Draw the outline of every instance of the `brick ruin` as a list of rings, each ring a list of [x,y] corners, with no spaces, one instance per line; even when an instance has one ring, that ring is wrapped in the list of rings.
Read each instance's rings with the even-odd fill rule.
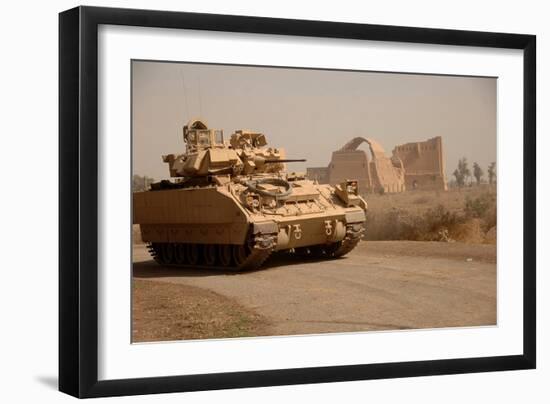
[[[436,190],[447,190],[447,182],[445,174],[445,166],[443,154],[442,138],[438,136],[423,142],[414,142],[396,146],[392,152],[392,156],[401,160],[405,169],[405,187],[409,190],[417,189]]]
[[[356,137],[351,140],[340,149],[333,152],[330,164],[326,167],[313,167],[307,169],[308,177],[322,183],[337,184],[346,179],[356,178],[361,192],[379,192],[392,193],[418,189],[431,190],[447,190],[447,184],[444,171],[443,145],[441,137],[436,137],[423,142],[416,142],[398,145],[393,149],[391,157],[386,156],[383,147],[377,142],[371,138]],[[366,151],[357,149],[364,142],[369,146],[370,156]]]

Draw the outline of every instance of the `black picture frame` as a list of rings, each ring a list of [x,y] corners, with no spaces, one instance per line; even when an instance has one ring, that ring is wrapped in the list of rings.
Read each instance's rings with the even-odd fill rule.
[[[59,390],[80,398],[299,384],[510,370],[536,368],[536,152],[536,36],[528,35],[329,22],[144,10],[78,7],[59,14],[59,295]],[[273,370],[98,381],[98,240],[98,65],[98,28],[101,24],[267,34],[383,41],[518,49],[523,50],[524,69],[523,112],[524,224],[523,243],[523,355],[489,357]]]

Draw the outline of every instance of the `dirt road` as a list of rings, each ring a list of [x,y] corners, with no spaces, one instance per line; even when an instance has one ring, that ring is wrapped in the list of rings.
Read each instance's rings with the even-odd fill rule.
[[[496,325],[496,249],[494,245],[472,245],[455,243],[406,242],[363,242],[348,256],[337,260],[323,261],[305,261],[285,256],[276,256],[269,261],[263,270],[248,273],[234,274],[210,270],[163,268],[151,260],[143,244],[134,246],[134,278],[144,279],[203,288],[226,297],[266,318],[270,325],[262,333],[269,335],[279,335],[418,328],[488,325]]]

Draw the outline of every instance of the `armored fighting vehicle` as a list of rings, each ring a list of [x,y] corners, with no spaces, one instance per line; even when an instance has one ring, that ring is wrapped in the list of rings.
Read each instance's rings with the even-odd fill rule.
[[[352,250],[360,240],[365,224],[367,204],[358,194],[357,182],[349,179],[334,187],[309,180],[302,174],[286,172],[286,163],[306,160],[287,160],[283,149],[268,147],[265,134],[242,130],[234,132],[228,141],[224,140],[223,131],[210,129],[202,120],[192,120],[184,127],[183,136],[186,146],[186,153],[163,155],[163,161],[168,163],[171,179],[152,184],[150,190],[133,194],[133,222],[140,225],[142,239],[148,244],[149,252],[158,263],[165,265],[218,267],[239,271],[257,269],[274,251],[287,251],[291,253],[328,258],[340,257]]]

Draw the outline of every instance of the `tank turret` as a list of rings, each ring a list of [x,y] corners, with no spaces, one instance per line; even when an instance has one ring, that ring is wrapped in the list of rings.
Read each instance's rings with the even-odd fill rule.
[[[223,175],[235,176],[268,173],[277,173],[285,170],[284,163],[295,162],[304,162],[306,159],[284,159],[284,149],[280,149],[267,147],[267,142],[264,134],[249,131],[239,130],[232,134],[228,142],[224,140],[224,135],[222,130],[209,129],[206,123],[200,120],[192,120],[183,128],[183,137],[186,144],[186,152],[180,155],[170,154],[163,157],[163,161],[169,164],[170,176],[175,178],[190,177],[201,177]]]

